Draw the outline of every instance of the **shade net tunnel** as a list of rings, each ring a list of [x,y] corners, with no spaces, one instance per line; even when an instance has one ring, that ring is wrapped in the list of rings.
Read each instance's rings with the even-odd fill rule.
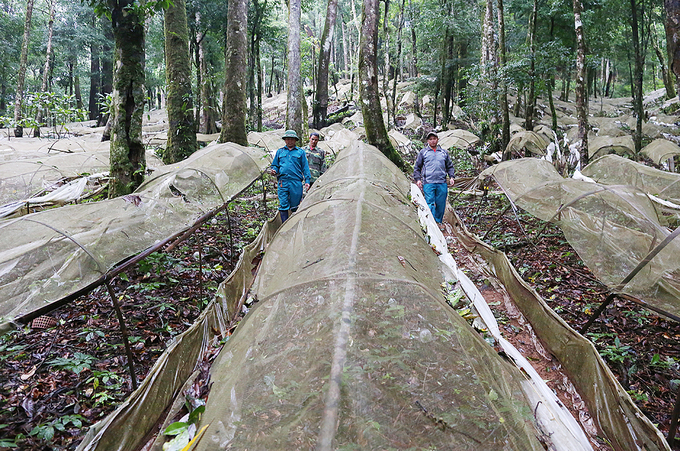
[[[243,147],[232,143],[207,146],[182,162],[162,167],[131,195],[99,202],[70,205],[27,215],[20,218],[0,221],[0,330],[8,330],[16,318],[38,310],[95,282],[121,261],[191,227],[202,215],[223,205],[256,180],[270,161],[269,154],[260,149]]]
[[[533,422],[533,408],[522,393],[523,374],[496,353],[445,301],[440,286],[450,276],[424,237],[414,208],[408,197],[410,184],[394,165],[373,148],[357,141],[340,153],[334,166],[320,178],[297,212],[279,229],[264,257],[252,290],[258,301],[222,350],[211,369],[212,387],[200,426],[209,425],[202,437],[191,449],[204,450],[229,449],[355,449],[544,450]]]
[[[157,433],[181,417],[182,406],[188,400],[198,374],[204,372],[206,353],[224,341],[231,319],[247,297],[257,300],[221,349],[203,382],[211,387],[193,439],[183,450],[378,449],[515,450],[586,450],[592,448],[561,415],[543,422],[546,404],[538,400],[535,379],[499,353],[446,302],[443,290],[456,276],[463,287],[466,275],[446,263],[448,251],[437,256],[438,240],[422,231],[426,206],[415,208],[408,194],[413,186],[377,149],[353,140],[339,153],[335,164],[317,181],[297,212],[281,226],[278,217],[266,223],[257,239],[245,249],[235,271],[222,284],[215,299],[190,329],[176,337],[140,386],[116,411],[91,428],[78,450],[159,450],[172,438]],[[598,432],[616,451],[669,449],[662,436],[633,404],[589,343],[558,319],[541,314],[541,303],[525,295],[529,309],[521,308],[540,332],[539,337],[570,369],[578,372],[577,385],[602,429]],[[510,288],[512,298],[521,291]]]
[[[596,178],[599,182],[563,178],[550,163],[544,160],[525,158],[501,163],[485,170],[479,178],[492,177],[514,204],[542,220],[555,222],[561,229],[570,244],[597,278],[615,292],[628,294],[647,303],[656,310],[678,318],[680,314],[680,242],[666,226],[678,212],[672,201],[677,198],[678,176],[649,168],[643,171],[638,165],[623,164],[624,158],[608,156],[593,162],[582,173]],[[655,201],[656,195],[662,202]],[[610,174],[618,174],[616,179]]]

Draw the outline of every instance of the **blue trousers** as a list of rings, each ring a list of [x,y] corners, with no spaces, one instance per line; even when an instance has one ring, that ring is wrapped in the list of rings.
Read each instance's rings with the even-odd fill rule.
[[[446,205],[447,197],[447,183],[434,183],[432,184],[424,184],[423,187],[424,196],[429,207],[437,223],[442,223]]]
[[[303,192],[303,186],[302,181],[280,180],[278,182],[278,186],[279,210],[291,210],[295,211],[298,207],[301,201]]]

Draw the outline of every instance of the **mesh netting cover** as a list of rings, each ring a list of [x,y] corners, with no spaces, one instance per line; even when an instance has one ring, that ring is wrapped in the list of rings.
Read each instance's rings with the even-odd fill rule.
[[[654,163],[659,164],[668,159],[680,154],[680,146],[671,141],[660,138],[655,140],[642,149],[642,153],[651,159]]]
[[[162,167],[132,195],[100,202],[71,205],[0,222],[0,329],[6,329],[14,318],[30,313],[93,283],[117,263],[191,226],[202,215],[222,205],[252,183],[270,162],[268,155],[260,150],[228,143],[206,147],[182,162]]]
[[[626,293],[643,300],[662,311],[680,316],[680,240],[672,240],[652,256],[651,252],[670,235],[669,230],[660,224],[655,205],[644,191],[631,185],[607,185],[563,178],[548,161],[529,158],[500,163],[484,171],[479,177],[493,177],[512,201],[517,205],[540,219],[557,223],[569,242],[592,272],[605,284],[615,291]],[[648,255],[651,259],[630,281],[623,282]]]
[[[424,238],[415,211],[408,198],[409,182],[379,151],[356,141],[351,148],[342,152],[333,167],[319,179],[297,212],[278,231],[266,253],[253,288],[259,300],[221,352],[211,369],[212,388],[201,424],[210,425],[195,450],[226,449],[490,449],[542,450],[532,420],[532,409],[521,392],[522,374],[502,358],[445,302],[440,285],[446,279],[437,257]]]

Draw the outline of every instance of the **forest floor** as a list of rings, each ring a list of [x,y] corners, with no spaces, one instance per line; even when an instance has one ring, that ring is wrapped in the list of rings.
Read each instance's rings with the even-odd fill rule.
[[[73,302],[54,311],[40,321],[0,337],[0,449],[13,448],[24,450],[74,450],[89,427],[114,410],[131,392],[128,363],[116,314],[106,287],[102,286]],[[173,338],[189,328],[214,296],[217,287],[229,274],[238,260],[241,249],[256,237],[265,221],[276,214],[277,202],[273,199],[268,202],[268,211],[262,207],[261,183],[257,182],[229,204],[229,215],[223,212],[204,224],[192,235],[169,252],[157,252],[114,279],[112,284],[126,319],[137,379],[140,383]]]
[[[449,200],[469,231],[506,254],[523,279],[530,284],[556,313],[576,330],[580,330],[611,291],[598,281],[569,244],[558,227],[544,222],[521,210],[515,215],[510,211],[503,214],[509,204],[506,195],[492,191],[484,197],[459,195],[450,192]],[[680,324],[630,301],[616,298],[585,333],[585,337],[592,341],[600,354],[641,411],[667,436],[680,384]],[[509,336],[520,334],[520,328],[510,319],[501,302],[492,307],[503,332]],[[474,265],[470,265],[470,277],[486,297],[485,290],[493,288],[484,274],[474,270]],[[453,251],[457,262],[466,270],[466,262],[473,260],[462,247],[454,245]],[[556,392],[560,393],[559,381],[553,380],[548,383]],[[673,449],[680,449],[677,444]]]
[[[88,428],[111,412],[130,392],[128,366],[117,319],[107,289],[103,287],[51,313],[47,324],[28,326],[0,337],[0,447],[15,447],[22,450],[74,450]],[[113,285],[125,314],[132,345],[137,379],[140,383],[172,338],[187,329],[213,297],[216,287],[229,274],[243,246],[254,239],[264,221],[276,213],[276,201],[272,200],[267,211],[261,205],[260,183],[256,184],[229,205],[229,216],[221,214],[209,221],[187,240],[168,252],[155,253],[114,280]],[[617,299],[593,325],[587,334],[640,409],[666,434],[680,382],[680,325],[630,302]],[[520,274],[568,324],[578,330],[610,292],[596,280],[557,228],[549,226],[538,236],[545,223],[521,211],[518,217],[506,213],[492,229],[484,241],[506,252]],[[450,195],[453,207],[471,232],[483,238],[507,205],[507,198],[492,192],[483,198]],[[520,332],[510,313],[501,308],[502,301],[493,309],[505,334],[519,336]],[[491,287],[484,275],[468,267],[469,275],[483,293]],[[456,258],[464,269],[467,256],[460,248]],[[474,171],[462,169],[459,175],[475,175]]]

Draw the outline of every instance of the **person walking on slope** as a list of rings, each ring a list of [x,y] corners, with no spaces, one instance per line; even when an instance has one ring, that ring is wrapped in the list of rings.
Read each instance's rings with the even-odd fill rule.
[[[304,150],[297,146],[298,136],[294,130],[287,130],[282,137],[286,144],[285,146],[278,149],[274,157],[269,173],[277,176],[277,187],[279,202],[279,210],[282,222],[284,222],[288,219],[290,211],[295,212],[299,205],[302,198],[303,190],[303,182],[305,191],[310,186],[311,176],[307,159]]]
[[[427,203],[437,223],[442,224],[447,198],[447,174],[449,177],[448,184],[453,185],[455,171],[448,152],[438,145],[438,135],[434,132],[430,132],[427,136],[427,145],[421,150],[417,156],[414,169],[413,177],[416,181],[417,186],[422,189]]]
[[[327,168],[325,160],[325,151],[317,146],[319,139],[319,133],[315,132],[311,132],[309,140],[309,144],[302,149],[305,150],[311,175],[311,181],[310,185],[313,185],[316,180],[325,172]]]

